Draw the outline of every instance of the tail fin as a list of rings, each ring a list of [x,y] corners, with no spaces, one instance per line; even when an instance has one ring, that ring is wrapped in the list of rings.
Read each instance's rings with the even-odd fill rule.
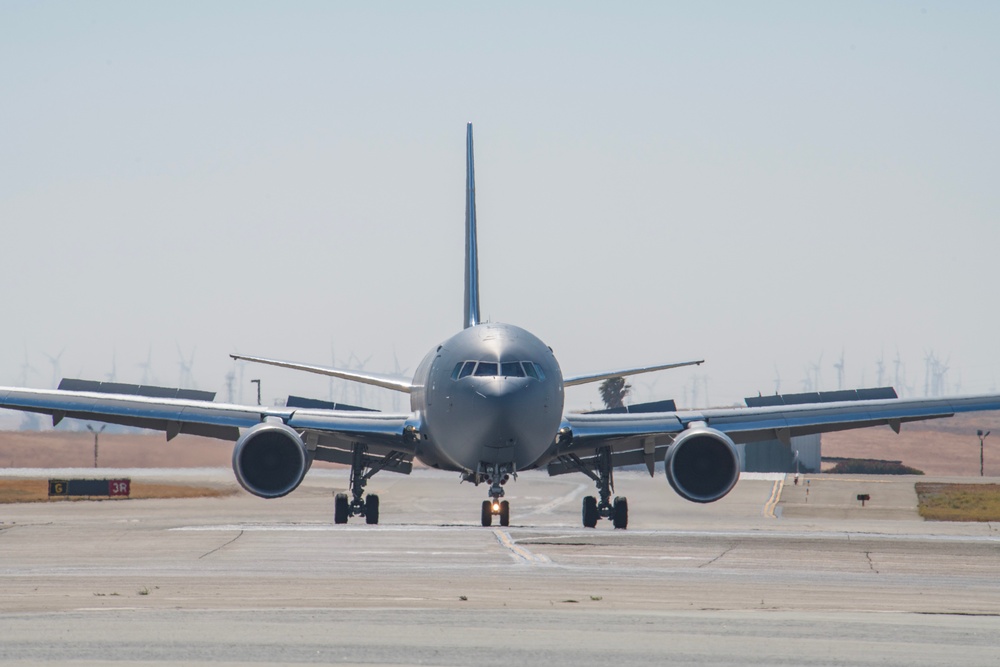
[[[466,239],[465,276],[464,329],[480,323],[480,311],[477,239],[476,228],[475,181],[474,174],[473,128],[472,123],[468,123],[467,130],[467,179],[466,202]]]

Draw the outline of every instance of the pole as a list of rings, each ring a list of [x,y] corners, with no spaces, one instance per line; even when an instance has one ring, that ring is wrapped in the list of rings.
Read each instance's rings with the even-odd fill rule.
[[[260,406],[261,404],[261,379],[254,379],[250,382],[257,384],[257,405]]]
[[[983,432],[982,430],[978,430],[977,435],[980,440],[980,476],[983,477],[984,475],[984,441],[986,437],[990,434],[990,431]]]

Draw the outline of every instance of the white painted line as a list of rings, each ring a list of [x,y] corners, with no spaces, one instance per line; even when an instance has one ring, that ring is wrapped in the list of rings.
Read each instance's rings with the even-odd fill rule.
[[[586,484],[580,483],[573,490],[557,498],[530,511],[524,513],[520,516],[529,516],[537,514],[549,514],[558,507],[569,502],[576,500],[583,491],[587,488]]]
[[[517,545],[507,532],[499,529],[494,529],[493,532],[500,545],[507,549],[516,561],[531,564],[548,564],[552,561],[547,557],[542,555],[537,555],[526,549]]]

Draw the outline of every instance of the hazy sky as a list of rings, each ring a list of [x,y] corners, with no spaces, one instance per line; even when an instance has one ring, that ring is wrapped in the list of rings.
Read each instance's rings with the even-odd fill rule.
[[[553,347],[567,374],[695,358],[708,359],[703,367],[634,378],[637,400],[663,398],[724,404],[761,391],[801,391],[812,364],[819,364],[822,389],[837,388],[836,360],[844,353],[846,386],[875,385],[877,359],[884,357],[886,383],[894,382],[896,355],[913,394],[923,394],[927,353],[948,362],[948,391],[990,392],[1000,376],[1000,320],[995,263],[1000,242],[1000,5],[994,2],[664,3],[6,2],[0,3],[0,313],[0,383],[50,386],[57,354],[62,375],[102,379],[141,382],[147,354],[159,384],[179,383],[178,349],[194,357],[193,376],[199,388],[224,391],[232,351],[324,364],[366,358],[371,371],[413,370],[426,352],[461,327],[465,122],[475,122],[482,303],[489,318],[526,327]],[[266,403],[294,392],[326,399],[329,381],[289,371],[247,368],[243,400],[251,401],[249,378],[262,377]],[[343,394],[339,384],[334,397],[391,406],[384,393]],[[570,393],[573,407],[598,402],[595,385]]]

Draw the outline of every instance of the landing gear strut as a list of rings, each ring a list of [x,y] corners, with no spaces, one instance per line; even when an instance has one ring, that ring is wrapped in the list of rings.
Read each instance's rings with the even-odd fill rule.
[[[379,499],[377,495],[373,494],[364,495],[364,489],[369,479],[386,465],[385,463],[373,465],[371,459],[366,456],[367,447],[360,443],[354,443],[350,477],[350,484],[351,500],[346,493],[339,493],[335,495],[335,524],[346,524],[350,516],[364,516],[367,524],[378,524],[379,518]]]
[[[594,528],[600,518],[611,519],[615,529],[626,529],[628,522],[628,508],[627,499],[623,497],[616,497],[611,502],[611,495],[614,488],[610,447],[605,447],[597,450],[596,465],[596,473],[580,463],[579,470],[595,481],[600,498],[599,502],[594,496],[587,496],[583,499],[582,510],[582,520],[584,527]]]
[[[509,526],[510,520],[510,509],[509,502],[505,500],[499,500],[505,495],[503,486],[511,478],[507,466],[499,464],[490,464],[485,472],[486,480],[490,485],[489,493],[491,500],[482,501],[481,522],[484,527],[492,526],[493,516],[499,516],[500,526]]]

